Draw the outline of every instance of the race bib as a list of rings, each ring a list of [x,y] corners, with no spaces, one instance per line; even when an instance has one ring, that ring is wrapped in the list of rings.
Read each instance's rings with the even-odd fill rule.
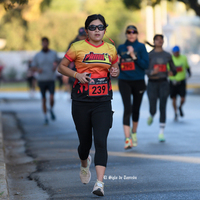
[[[159,68],[159,72],[166,72],[167,70],[166,64],[155,64],[154,66],[154,70],[155,68]]]
[[[128,62],[121,62],[121,69],[122,71],[126,71],[135,70],[135,63],[132,61]]]
[[[106,77],[104,78],[93,78],[88,84],[88,88],[89,86],[88,90],[89,96],[104,96],[108,95],[108,78]]]
[[[178,66],[177,68],[176,66],[176,71],[178,72],[182,72],[183,71],[183,67],[182,66]]]

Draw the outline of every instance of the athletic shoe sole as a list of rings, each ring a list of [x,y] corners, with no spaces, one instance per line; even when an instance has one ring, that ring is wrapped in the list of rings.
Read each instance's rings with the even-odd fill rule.
[[[104,196],[104,194],[102,193],[100,189],[96,189],[98,190],[93,191],[93,195],[94,194],[98,196]]]

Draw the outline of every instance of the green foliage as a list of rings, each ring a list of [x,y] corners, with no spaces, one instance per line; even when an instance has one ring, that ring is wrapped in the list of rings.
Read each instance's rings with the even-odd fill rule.
[[[40,8],[42,12],[46,11],[50,5],[52,1],[53,0],[43,0],[41,4],[40,3]]]
[[[28,0],[10,0],[10,3],[15,4],[13,3],[24,4],[28,3]],[[9,3],[8,0],[0,0],[0,3]]]
[[[128,9],[140,9],[141,7],[141,5],[142,1],[138,0],[133,0],[135,1],[131,0],[123,0],[123,1],[125,5]]]
[[[84,22],[88,15],[96,13],[101,13],[105,18],[109,25],[106,32],[107,36],[115,41],[116,45],[124,42],[125,38],[125,29],[128,24],[134,24],[140,27],[139,22],[142,17],[140,11],[133,11],[126,8],[122,0],[72,0],[74,1],[68,0],[65,1],[61,0],[43,0],[39,5],[38,9],[41,9],[42,13],[40,15],[39,19],[34,19],[27,22],[23,16],[23,12],[27,9],[27,6],[21,6],[10,10],[4,15],[0,23],[0,38],[4,38],[7,40],[7,44],[4,50],[37,50],[41,49],[41,37],[46,36],[50,38],[50,48],[54,49],[58,51],[65,52],[70,42],[77,36],[79,28],[84,26]],[[110,42],[106,37],[103,38],[107,41]],[[31,4],[29,6],[35,6]]]
[[[160,3],[162,1],[160,0],[145,0],[141,1],[137,0],[123,0],[123,1],[125,5],[128,9],[133,9],[131,8],[140,9],[141,7],[141,3],[144,2],[145,2],[147,6],[148,5],[155,6],[155,5]],[[200,5],[198,4],[198,0],[166,0],[169,1],[179,1],[185,3],[187,7],[193,9],[195,11],[196,15],[200,16]]]
[[[6,0],[0,0],[0,4],[3,4],[6,11],[7,9],[7,11],[14,8],[14,4],[17,3],[19,5],[27,4],[28,2],[28,0],[8,0],[10,1]]]

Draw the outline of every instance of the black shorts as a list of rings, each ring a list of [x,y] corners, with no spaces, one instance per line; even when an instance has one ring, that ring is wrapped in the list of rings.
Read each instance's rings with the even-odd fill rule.
[[[182,97],[185,97],[186,93],[186,81],[185,80],[178,82],[175,84],[174,85],[172,81],[170,81],[170,97],[173,98],[174,98],[178,95]]]
[[[28,77],[27,80],[28,84],[30,88],[33,86],[33,81],[35,81],[35,77],[31,76],[32,77]]]
[[[51,95],[53,95],[55,91],[55,81],[39,81],[38,84],[39,87],[42,95],[42,98],[46,98],[46,94],[45,96],[47,89],[49,91]]]

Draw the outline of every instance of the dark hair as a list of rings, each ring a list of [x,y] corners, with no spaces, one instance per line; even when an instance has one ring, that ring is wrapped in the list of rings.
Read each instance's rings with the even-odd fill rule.
[[[94,14],[89,16],[88,16],[85,22],[85,29],[87,30],[90,23],[95,20],[99,19],[103,24],[106,28],[108,25],[107,25],[104,17],[100,14]]]
[[[155,41],[157,37],[161,37],[163,40],[164,36],[161,34],[157,34],[153,37],[153,41]],[[153,45],[147,41],[145,41],[145,43],[154,48],[155,48],[155,45]]]
[[[153,41],[155,41],[157,37],[161,37],[163,40],[164,36],[161,34],[156,34],[153,39]]]
[[[42,37],[41,41],[44,42],[42,41],[47,41],[49,44],[49,39],[46,37]]]

